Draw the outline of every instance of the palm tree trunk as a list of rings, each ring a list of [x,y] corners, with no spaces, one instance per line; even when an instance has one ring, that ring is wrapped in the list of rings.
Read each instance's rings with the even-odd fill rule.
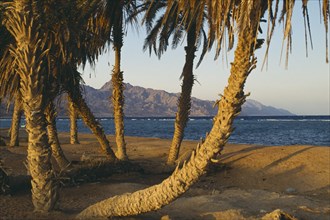
[[[250,49],[254,47],[258,25],[259,18],[257,21],[253,20],[249,22],[250,25],[240,30],[237,47],[235,51],[235,57],[231,67],[231,73],[228,82],[228,86],[224,89],[224,94],[218,104],[219,108],[217,115],[214,118],[214,123],[212,128],[202,145],[198,146],[187,163],[185,163],[181,169],[177,168],[172,175],[161,183],[136,192],[113,197],[102,201],[91,206],[81,212],[77,218],[89,218],[101,216],[103,217],[136,215],[142,213],[159,209],[173,201],[179,196],[188,190],[190,186],[198,180],[205,172],[212,159],[221,152],[233,130],[233,124],[234,118],[240,113],[242,104],[245,102],[246,95],[244,95],[244,85],[249,74],[255,67],[256,61],[253,55],[254,50]],[[260,19],[259,10],[255,12],[252,10],[260,7],[260,1],[252,1],[258,7],[253,7],[250,13],[258,13]]]
[[[62,149],[61,148],[57,133],[56,122],[56,112],[55,107],[53,102],[51,101],[48,105],[45,112],[47,122],[48,122],[47,128],[49,140],[52,152],[52,154],[61,170],[67,169],[70,164],[70,163],[65,156]]]
[[[188,33],[187,39],[188,43],[187,47],[185,47],[186,55],[186,61],[182,73],[183,81],[181,89],[181,94],[178,101],[178,110],[176,114],[174,134],[172,140],[168,157],[167,162],[168,165],[173,165],[178,158],[180,148],[184,135],[184,131],[188,121],[191,107],[191,96],[192,88],[194,83],[193,66],[193,62],[195,57],[195,53],[196,49],[195,44],[196,39],[195,28],[191,27]]]
[[[14,105],[12,120],[10,131],[10,142],[9,146],[12,147],[19,146],[19,132],[20,124],[22,113],[22,101],[20,97],[20,94],[17,93]]]
[[[36,211],[49,211],[53,209],[57,200],[57,187],[54,183],[54,174],[52,168],[50,159],[51,157],[51,151],[49,146],[47,133],[46,130],[46,122],[44,113],[44,109],[40,105],[42,95],[35,95],[29,94],[23,96],[24,110],[26,118],[26,129],[28,133],[28,166],[30,174],[32,178],[31,185],[32,183],[32,200]],[[30,103],[36,101],[35,105],[31,107]],[[26,90],[22,89],[23,94]],[[22,79],[22,84],[25,82]]]
[[[78,114],[69,98],[68,99],[68,109],[70,121],[70,143],[73,144],[79,144],[78,136],[77,121]]]
[[[117,148],[116,156],[121,160],[128,160],[128,157],[126,153],[126,145],[124,137],[124,115],[123,111],[124,103],[124,96],[123,92],[124,88],[123,83],[123,73],[120,69],[121,61],[121,49],[123,44],[122,19],[122,13],[119,15],[121,19],[118,19],[119,23],[114,26],[114,43],[115,59],[115,63],[112,76],[112,89],[113,89],[112,93],[113,111],[114,115],[115,133],[115,137]]]
[[[26,128],[28,135],[28,147],[27,154],[28,168],[32,178],[31,182],[32,188],[32,201],[36,211],[47,212],[53,209],[57,200],[57,187],[54,181],[54,175],[51,163],[51,151],[49,145],[46,129],[46,122],[44,113],[45,107],[45,101],[46,97],[43,94],[46,89],[44,79],[47,77],[42,77],[43,71],[43,57],[46,53],[39,40],[38,23],[32,12],[31,2],[20,0],[14,0],[11,7],[6,10],[6,27],[15,39],[15,48],[12,49],[11,52],[15,59],[15,68],[13,68],[20,77],[20,91],[22,98],[24,111],[26,119]]]
[[[76,109],[84,122],[91,130],[96,137],[101,146],[101,149],[106,155],[110,161],[114,161],[117,159],[115,155],[110,146],[110,144],[106,137],[103,129],[99,123],[96,120],[82,96],[80,91],[72,93],[73,92],[68,91],[68,95],[69,101],[73,103],[74,109]]]

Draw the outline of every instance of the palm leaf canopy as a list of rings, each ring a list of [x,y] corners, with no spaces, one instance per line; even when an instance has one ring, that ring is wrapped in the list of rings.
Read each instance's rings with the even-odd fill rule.
[[[124,31],[126,32],[128,24],[134,25],[138,24],[137,20],[138,10],[136,10],[144,5],[143,1],[133,0],[99,0],[99,6],[98,10],[93,19],[90,23],[90,27],[93,31],[95,33],[103,40],[102,45],[103,45],[102,49],[105,50],[106,48],[105,46],[109,47],[114,41],[118,42],[119,41],[114,39],[114,31]],[[106,44],[103,42],[106,41]],[[122,39],[119,40],[122,41]]]
[[[4,5],[5,1],[0,1],[0,40],[0,94],[0,99],[7,96],[7,101],[9,102],[13,99],[17,86],[18,88],[19,81],[19,77],[15,77],[13,73],[13,69],[12,67],[13,57],[10,55],[8,45],[14,43],[14,39],[6,28],[2,23],[4,19],[5,8]]]
[[[14,4],[24,4],[25,9],[33,14],[34,22],[40,37],[40,50],[46,52],[46,56],[43,56],[43,70],[42,74],[46,78],[45,82],[50,84],[45,85],[45,91],[54,93],[58,92],[63,84],[77,80],[78,79],[67,79],[73,76],[62,70],[67,68],[60,66],[65,66],[69,65],[74,67],[78,64],[85,64],[87,61],[93,64],[101,52],[101,49],[105,42],[90,27],[93,19],[101,6],[99,1],[67,0],[52,0],[48,1],[22,1],[24,2],[14,1],[0,2],[0,15],[1,21],[0,28],[1,40],[0,59],[0,81],[1,85],[0,92],[1,96],[12,94],[18,89],[19,76],[14,71],[15,60],[9,51],[15,44],[14,39],[15,29],[9,25],[9,20],[13,19],[10,10],[13,10]],[[78,77],[80,81],[82,77]]]
[[[160,58],[162,54],[166,51],[169,44],[170,37],[172,36],[172,49],[175,49],[186,35],[189,32],[194,34],[196,39],[195,46],[198,47],[202,44],[202,51],[197,67],[198,67],[207,51],[212,47],[214,36],[206,34],[205,21],[207,20],[206,7],[203,7],[198,0],[186,5],[187,7],[185,12],[181,11],[179,5],[181,1],[169,1],[163,0],[161,1],[147,0],[146,8],[146,12],[143,21],[146,26],[148,34],[145,40],[143,48],[145,50],[149,49],[149,53],[153,52]],[[158,47],[157,44],[157,39],[158,41]]]
[[[224,37],[227,30],[230,40],[234,32],[239,30],[248,25],[249,17],[250,15],[245,12],[252,6],[253,0],[248,1],[234,0],[190,0],[184,1],[168,0],[168,5],[171,6],[177,4],[178,6],[178,13],[182,14],[184,19],[190,21],[189,14],[192,14],[191,10],[200,11],[206,7],[208,20],[209,36],[208,38],[211,44],[214,36],[217,43],[216,55],[218,55],[222,44],[225,39]],[[267,41],[267,51],[265,56],[265,60],[267,59],[269,48],[276,24],[277,19],[279,23],[283,23],[283,42],[286,42],[286,65],[288,62],[288,56],[291,48],[292,36],[291,37],[292,29],[292,17],[293,11],[296,1],[294,0],[263,0],[261,6],[261,10],[266,10],[268,13],[268,25],[266,43]],[[329,0],[322,0],[322,14],[325,27],[326,41],[326,61],[328,64],[328,30],[330,14],[329,13]],[[306,23],[305,28],[309,30],[308,0],[303,0],[301,1],[303,20]],[[197,22],[200,26],[202,22]],[[235,23],[235,28],[232,27]]]

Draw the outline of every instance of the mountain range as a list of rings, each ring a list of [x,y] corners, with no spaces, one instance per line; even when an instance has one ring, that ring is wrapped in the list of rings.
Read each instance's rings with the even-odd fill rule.
[[[178,93],[170,93],[163,90],[158,90],[149,88],[145,88],[138,86],[134,86],[128,83],[125,83],[125,87],[124,94],[125,98],[124,115],[130,117],[174,117],[177,110],[177,101],[180,94]],[[96,89],[87,85],[82,86],[83,95],[87,103],[96,117],[112,117],[113,115],[111,97],[111,91],[112,89],[111,82],[106,82],[100,89]],[[250,99],[248,99],[242,108],[241,116],[274,116],[293,115],[292,113],[286,110],[264,105],[257,101]],[[214,116],[218,109],[213,107],[215,101],[202,100],[193,97],[190,116]],[[64,93],[56,102],[58,116],[63,117],[67,117],[67,99]],[[0,111],[0,116],[11,117],[12,106],[8,111],[4,111],[5,108],[3,102]]]
[[[124,115],[130,117],[155,117],[159,116],[164,117],[174,117],[177,110],[177,101],[180,94],[178,93],[170,93],[163,90],[158,90],[149,88],[145,88],[138,86],[134,86],[128,83],[125,83],[125,87],[124,94],[125,98]],[[106,82],[99,90],[86,85],[83,86],[83,93],[86,101],[97,118],[98,117],[112,117],[113,115],[111,97],[111,91],[112,89],[111,82]],[[242,109],[241,116],[270,116],[293,115],[292,113],[286,110],[264,105],[254,100],[249,99],[243,106]],[[191,116],[213,116],[216,114],[217,108],[213,108],[214,101],[201,100],[193,97],[192,99]],[[60,116],[66,116],[66,104],[67,106],[66,98],[62,98],[60,102],[58,102],[58,111]]]

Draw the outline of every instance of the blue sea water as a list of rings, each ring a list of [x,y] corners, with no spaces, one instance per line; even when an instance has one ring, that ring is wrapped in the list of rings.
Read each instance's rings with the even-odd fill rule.
[[[235,129],[228,142],[235,143],[265,145],[313,145],[330,146],[330,116],[274,116],[270,117],[258,116],[237,117],[234,123]],[[152,137],[156,137],[169,139],[172,138],[175,118],[165,117],[129,117],[124,119],[125,127],[125,135],[129,136]],[[198,140],[205,137],[205,134],[212,128],[212,117],[194,117],[189,120],[185,133],[184,139],[191,140]],[[107,134],[114,134],[114,124],[112,118],[98,118]],[[65,118],[61,118],[57,120],[57,127],[59,132],[69,132],[69,119]],[[90,131],[79,118],[78,123],[78,130],[82,133],[90,133]],[[11,119],[0,119],[0,128],[10,127]],[[24,126],[24,119],[21,124]]]

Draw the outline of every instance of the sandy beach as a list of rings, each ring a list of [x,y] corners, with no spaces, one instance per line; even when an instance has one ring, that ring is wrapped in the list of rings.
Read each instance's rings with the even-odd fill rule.
[[[228,144],[222,153],[219,162],[212,165],[206,175],[185,194],[169,205],[157,211],[124,219],[269,219],[266,214],[279,209],[299,219],[330,219],[330,146],[270,146],[238,145]],[[0,195],[0,219],[73,219],[78,213],[91,204],[114,195],[137,190],[159,183],[170,174],[164,165],[170,144],[170,140],[154,138],[126,137],[128,155],[132,163],[140,165],[144,172],[135,171],[117,174],[91,182],[60,188],[60,197],[59,210],[45,215],[34,213],[29,187],[17,186],[14,192],[10,195]],[[26,134],[22,130],[20,138],[20,147],[11,148],[5,147],[0,147],[0,156],[6,169],[10,176],[11,183],[18,182],[18,179],[27,175],[27,171],[23,163],[26,159]],[[99,145],[94,136],[90,134],[79,134],[80,144],[70,145],[68,133],[60,133],[59,137],[66,156],[72,161],[79,161],[82,155],[100,155]],[[182,158],[196,147],[197,141],[184,141],[181,152]],[[115,146],[113,136],[108,136],[112,146]],[[5,136],[6,130],[1,130],[0,135]]]

